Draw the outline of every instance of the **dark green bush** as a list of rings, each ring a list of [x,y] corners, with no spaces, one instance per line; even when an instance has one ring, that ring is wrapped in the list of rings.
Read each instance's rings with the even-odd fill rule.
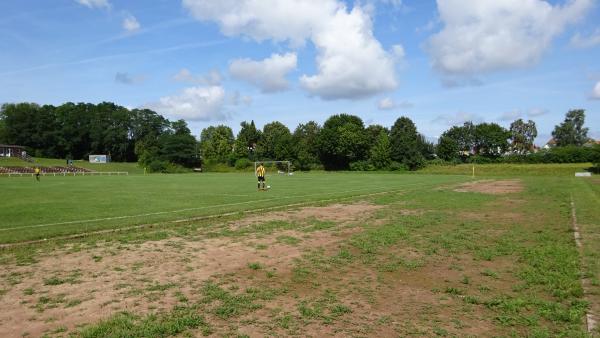
[[[248,168],[252,166],[252,162],[249,159],[245,158],[239,158],[241,159],[237,159],[235,163],[235,168],[239,170],[242,170]]]

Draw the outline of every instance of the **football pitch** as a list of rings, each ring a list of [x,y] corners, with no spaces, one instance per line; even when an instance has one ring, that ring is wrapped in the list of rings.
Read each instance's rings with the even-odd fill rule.
[[[0,178],[2,201],[0,216],[0,300],[4,305],[0,318],[0,337],[41,336],[57,337],[282,336],[429,336],[590,337],[600,332],[590,324],[600,311],[600,179],[550,175],[531,175],[473,178],[469,176],[377,173],[315,173],[267,177],[271,190],[259,193],[252,173],[71,177],[13,178]]]

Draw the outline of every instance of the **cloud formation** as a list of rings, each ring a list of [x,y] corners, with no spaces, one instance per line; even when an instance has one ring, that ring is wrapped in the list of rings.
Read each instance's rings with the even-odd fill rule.
[[[600,81],[598,81],[593,89],[591,94],[591,98],[596,100],[600,100]]]
[[[540,0],[437,0],[440,20],[444,26],[442,30],[431,37],[427,46],[434,68],[446,75],[472,75],[481,73],[527,66],[536,63],[548,48],[554,38],[564,31],[565,27],[581,20],[593,4],[593,0],[571,0],[563,5],[553,5],[546,1]]]
[[[287,53],[285,54],[272,54],[270,57],[260,61],[256,61],[248,59],[237,59],[230,62],[229,71],[232,77],[252,84],[260,88],[263,93],[271,93],[285,90],[290,87],[286,78],[287,74],[297,68],[297,57],[295,53]]]
[[[133,15],[129,14],[124,19],[122,25],[124,29],[128,32],[134,32],[140,29],[141,25],[138,21]]]
[[[202,75],[194,75],[191,71],[186,68],[182,68],[180,71],[173,76],[173,80],[180,82],[195,84],[199,84],[211,86],[220,86],[222,82],[223,78],[221,74],[218,70],[212,70],[206,74]]]
[[[89,8],[110,8],[110,4],[108,0],[76,0],[76,2]]]
[[[572,37],[570,42],[573,47],[580,48],[589,48],[594,47],[600,44],[600,27],[593,32],[593,33],[588,36],[583,36],[579,33],[577,33]]]
[[[293,47],[303,46],[307,39],[311,39],[317,50],[317,73],[312,75],[306,74],[300,78],[301,86],[311,94],[327,100],[363,98],[396,88],[397,84],[395,76],[395,57],[389,52],[384,50],[373,34],[371,17],[357,4],[350,12],[344,2],[336,0],[265,0],[261,1],[247,0],[223,0],[219,1],[191,0],[183,0],[183,5],[196,18],[203,21],[215,21],[225,36],[245,36],[257,41],[272,40],[278,42],[287,42]]]
[[[167,116],[184,119],[190,121],[200,121],[223,120],[228,119],[228,114],[224,112],[225,97],[226,99],[225,90],[220,86],[210,86],[206,87],[190,87],[183,90],[179,95],[167,96],[160,98],[158,102],[149,104],[148,103],[147,107]]]
[[[432,122],[435,123],[442,124],[448,126],[452,126],[461,125],[466,122],[470,121],[474,123],[481,123],[484,119],[480,116],[475,114],[464,112],[459,112],[455,114],[442,114],[435,118]]]
[[[412,103],[405,101],[399,103],[395,102],[392,98],[387,97],[382,99],[378,102],[378,110],[383,110],[406,109],[411,108],[414,106]]]

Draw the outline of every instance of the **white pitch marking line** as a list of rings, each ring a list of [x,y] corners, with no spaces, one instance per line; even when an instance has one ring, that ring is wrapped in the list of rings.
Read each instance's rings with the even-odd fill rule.
[[[575,204],[572,193],[571,195],[571,201],[572,221],[572,225],[574,233],[574,237],[579,253],[583,269],[583,255],[584,253],[581,238],[580,232],[577,221]],[[588,311],[586,314],[586,324],[588,332],[591,333],[595,330],[597,326],[597,322],[594,314]],[[582,287],[584,291],[584,298],[589,298],[585,296],[589,293],[588,282],[583,276],[580,280]]]

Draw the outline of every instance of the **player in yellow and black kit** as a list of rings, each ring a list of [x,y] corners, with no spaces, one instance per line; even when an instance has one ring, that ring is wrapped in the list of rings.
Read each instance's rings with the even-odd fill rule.
[[[256,170],[256,174],[258,178],[258,189],[259,191],[263,190],[267,190],[265,188],[265,178],[266,170],[263,165],[264,164],[260,163]]]

